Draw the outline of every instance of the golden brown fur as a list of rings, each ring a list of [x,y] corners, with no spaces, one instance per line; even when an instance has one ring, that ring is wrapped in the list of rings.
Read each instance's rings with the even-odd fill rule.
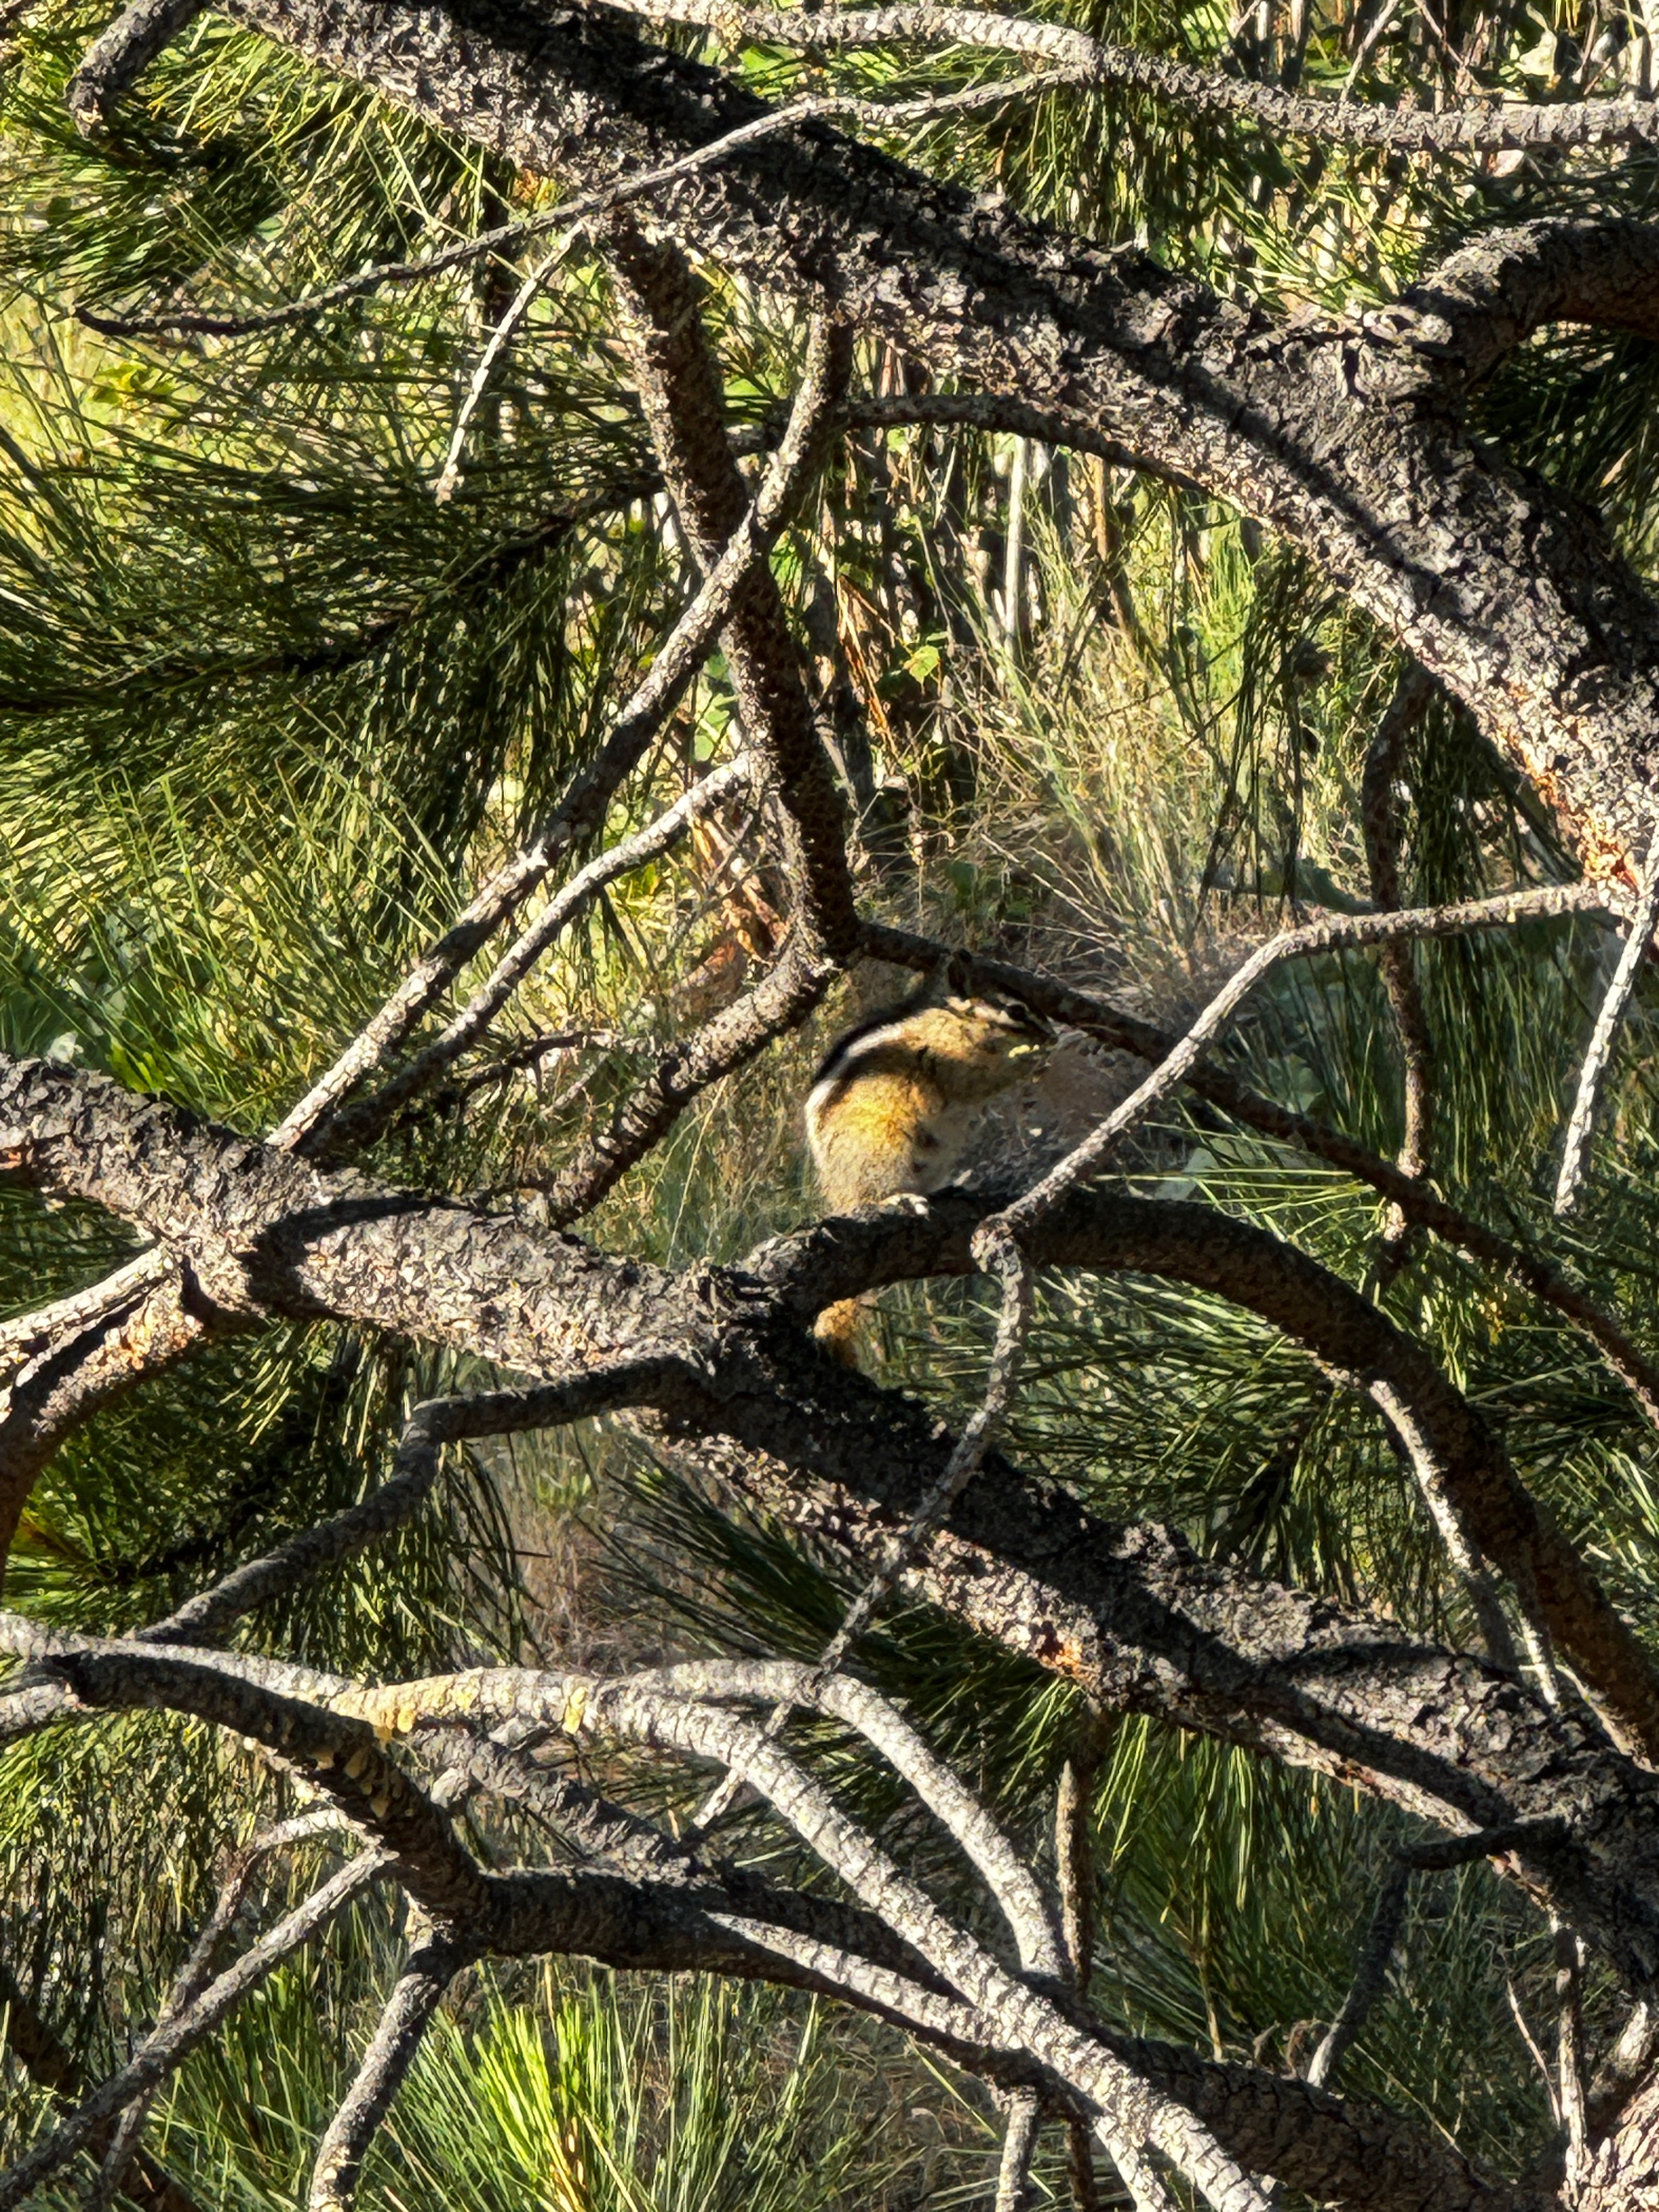
[[[823,1064],[805,1107],[808,1140],[825,1203],[833,1212],[851,1211],[902,1194],[927,1194],[943,1187],[957,1170],[980,1109],[988,1100],[1032,1073],[1050,1041],[1047,1027],[1022,1007],[952,997],[939,1003],[910,1001],[858,1025],[838,1041]],[[858,1301],[843,1301],[819,1316],[817,1337],[843,1364],[856,1364]]]

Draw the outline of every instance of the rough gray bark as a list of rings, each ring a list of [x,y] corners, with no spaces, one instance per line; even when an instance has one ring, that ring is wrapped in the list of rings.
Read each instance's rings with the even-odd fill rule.
[[[69,85],[65,99],[78,131],[94,136],[106,127],[117,101],[164,46],[180,33],[200,12],[205,0],[135,0],[89,49]]]
[[[949,1460],[952,1441],[920,1407],[824,1361],[788,1316],[875,1282],[968,1266],[968,1241],[986,1203],[955,1194],[920,1212],[848,1219],[773,1245],[741,1271],[699,1267],[681,1277],[507,1221],[316,1169],[92,1077],[40,1062],[0,1065],[0,1153],[23,1180],[91,1198],[165,1238],[201,1297],[234,1316],[334,1316],[467,1348],[528,1374],[566,1370],[620,1351],[665,1362],[649,1397],[671,1433],[693,1438],[737,1486],[870,1567],[878,1565]],[[1321,1600],[1194,1557],[1168,1532],[1101,1525],[1060,1491],[996,1459],[966,1492],[909,1571],[909,1584],[982,1632],[1082,1683],[1103,1703],[1146,1711],[1357,1783],[1458,1832],[1565,1820],[1567,1836],[1510,1852],[1504,1869],[1581,1928],[1637,1988],[1659,1973],[1659,1781],[1617,1753],[1583,1716],[1546,1709],[1511,1678]],[[1392,1346],[1393,1332],[1342,1284],[1275,1240],[1197,1209],[1083,1193],[1046,1224],[1033,1260],[1183,1273],[1311,1333],[1332,1363],[1358,1372]],[[1463,1443],[1475,1479],[1506,1517],[1526,1509],[1504,1497],[1478,1422],[1412,1346],[1406,1371]],[[424,1900],[437,1913],[459,1909],[440,1888]]]
[[[550,1705],[577,1731],[620,1722],[677,1741],[690,1723],[699,1744],[765,1753],[811,1825],[822,1816],[860,1854],[857,1835],[751,1727],[738,1729],[641,1681],[604,1686],[510,1671],[369,1691],[286,1663],[41,1637],[14,1620],[6,1624],[9,1643],[113,1703],[132,1698],[224,1720],[289,1755],[300,1753],[319,1789],[353,1809],[376,1839],[406,1825],[356,1757],[361,1724],[329,1705],[356,1707],[393,1730],[407,1730],[428,1706],[447,1716],[453,1748],[444,1755],[446,1772],[551,1812],[557,1826],[630,1879],[598,1869],[567,1876],[483,1875],[483,1911],[468,1923],[468,1942],[481,1949],[579,1952],[617,1966],[672,1971],[690,1968],[778,1981],[863,2004],[1006,2090],[1032,2090],[1056,2116],[1095,2116],[1088,2101],[1025,2051],[982,2039],[988,2025],[880,1915],[780,1888],[753,1872],[707,1862],[586,1788],[502,1748],[506,1730],[479,1740],[455,1729],[483,1705]],[[1407,2212],[1534,2212],[1534,2199],[1489,2179],[1443,2146],[1399,2123],[1365,2114],[1260,2069],[1218,2066],[1164,2045],[1114,2035],[1079,2015],[1064,2024],[1037,1999],[1038,2012],[1072,2063],[1118,2082],[1129,2076],[1183,2108],[1249,2172],[1273,2172],[1323,2201]],[[258,1943],[78,2108],[71,2125],[0,2181],[0,2204],[44,2177],[133,2094],[163,2077],[276,1958],[319,1926],[333,1899],[384,1865],[370,1856]],[[387,2049],[405,2051],[408,2007],[398,2008],[385,2039]],[[381,2094],[392,2085],[376,2051],[363,2068]],[[306,1742],[295,1738],[295,1712],[304,1703]],[[768,1696],[776,1686],[763,1668],[753,1686]],[[971,1945],[956,1964],[983,1956]]]
[[[814,123],[754,143],[665,190],[654,204],[663,224],[747,278],[880,333],[938,377],[963,376],[1027,404],[1078,414],[1156,465],[1191,477],[1290,538],[1456,696],[1563,810],[1591,863],[1618,868],[1644,836],[1659,725],[1659,609],[1590,512],[1470,445],[1457,418],[1468,367],[1445,323],[1425,337],[1409,307],[1395,325],[1275,322],[1174,276],[1137,251],[1103,252],[921,174]],[[367,13],[342,0],[224,0],[230,16],[522,166],[589,183],[707,144],[766,110],[718,72],[643,43],[615,18],[573,8],[550,17],[502,0]]]

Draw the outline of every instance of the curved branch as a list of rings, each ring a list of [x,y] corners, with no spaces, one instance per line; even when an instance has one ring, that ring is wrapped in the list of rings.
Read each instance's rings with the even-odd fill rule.
[[[660,1692],[646,1677],[607,1683],[587,1675],[480,1669],[461,1675],[346,1692],[331,1701],[337,1711],[371,1717],[380,1729],[405,1731],[429,1717],[521,1717],[544,1720],[574,1738],[595,1734],[708,1757],[740,1770],[817,1855],[988,2019],[998,2040],[1025,2050],[1099,2107],[1104,2124],[1133,2152],[1149,2142],[1221,2212],[1264,2212],[1267,2200],[1209,2131],[1135,2074],[1102,2043],[1063,2015],[1050,1999],[1000,1966],[975,1939],[954,1925],[913,1880],[755,1724]]]
[[[666,189],[656,203],[666,230],[712,252],[735,277],[875,331],[942,381],[964,378],[1031,404],[1079,414],[1152,461],[1182,473],[1279,529],[1469,708],[1480,726],[1555,797],[1580,847],[1602,872],[1624,869],[1650,813],[1651,731],[1659,719],[1659,606],[1589,511],[1491,460],[1464,437],[1429,356],[1348,322],[1284,322],[1234,306],[1130,250],[1109,253],[904,167],[815,121],[755,137]],[[721,142],[775,114],[734,79],[641,40],[608,9],[545,12],[518,0],[415,0],[392,20],[337,0],[225,0],[230,16],[528,167],[586,184]]]
[[[170,1234],[211,1292],[244,1315],[330,1315],[459,1347],[531,1374],[617,1355],[672,1354],[683,1364],[662,1395],[657,1435],[685,1439],[732,1485],[869,1570],[882,1561],[950,1458],[951,1441],[920,1407],[823,1360],[782,1310],[893,1273],[964,1265],[974,1203],[958,1198],[906,1220],[853,1219],[778,1249],[779,1285],[750,1273],[698,1268],[680,1278],[637,1260],[611,1260],[578,1242],[313,1168],[72,1069],[0,1059],[0,1139],[18,1176],[64,1188]],[[1341,1776],[1459,1832],[1566,1817],[1572,1848],[1523,1854],[1510,1869],[1595,1939],[1636,1985],[1659,1977],[1659,1788],[1571,1709],[1551,1714],[1513,1680],[1362,1615],[1191,1555],[1161,1531],[1105,1527],[1059,1490],[994,1459],[908,1571],[908,1585],[987,1635],[1077,1681],[1092,1694]],[[1146,1207],[1160,1226],[1150,1246],[1121,1249],[1116,1264],[1156,1266],[1163,1237],[1187,1235],[1198,1278],[1249,1303],[1237,1266],[1261,1273],[1272,1313],[1308,1267],[1322,1305],[1334,1279],[1268,1239],[1239,1248],[1240,1227],[1197,1208]],[[1315,1336],[1322,1358],[1368,1359],[1376,1346],[1361,1301],[1352,1344]],[[1431,1372],[1425,1382],[1453,1436],[1468,1411]],[[1115,1200],[1111,1217],[1124,1231],[1143,1220]]]
[[[0,1577],[27,1499],[34,1482],[65,1439],[104,1407],[191,1354],[206,1340],[229,1334],[236,1324],[196,1297],[175,1257],[159,1246],[141,1255],[93,1288],[0,1326]]]
[[[1077,1190],[1028,1232],[1030,1257],[1039,1265],[1120,1269],[1172,1278],[1217,1293],[1263,1317],[1310,1351],[1329,1374],[1373,1398],[1392,1421],[1403,1403],[1411,1425],[1403,1440],[1426,1451],[1467,1533],[1516,1583],[1615,1724],[1652,1759],[1659,1762],[1659,1680],[1641,1642],[1620,1619],[1576,1549],[1539,1512],[1478,1412],[1445,1379],[1427,1353],[1340,1278],[1270,1233],[1200,1206]],[[974,1273],[973,1234],[996,1211],[994,1197],[950,1193],[896,1219],[890,1210],[846,1218],[764,1246],[748,1264],[791,1311],[804,1316],[857,1291],[927,1273]]]
[[[488,1931],[495,1899],[490,1880],[459,1842],[448,1819],[384,1753],[373,1729],[337,1717],[294,1694],[266,1686],[258,1677],[270,1663],[245,1659],[204,1664],[201,1655],[132,1643],[101,1645],[66,1638],[45,1640],[35,1666],[65,1686],[82,1706],[91,1709],[158,1709],[187,1712],[241,1736],[252,1737],[301,1771],[359,1832],[374,1841],[389,1872],[432,1916]],[[305,1671],[284,1666],[280,1672],[291,1681]]]
[[[1485,377],[1542,326],[1568,321],[1659,339],[1659,228],[1626,218],[1547,218],[1481,235],[1408,289],[1401,304],[1402,337],[1455,357],[1470,381]],[[1659,106],[1647,102],[1648,111],[1659,136]],[[1409,322],[1412,315],[1426,319],[1413,333]]]
[[[1505,1239],[1346,1134],[1255,1092],[1222,1069],[1200,1063],[1187,1078],[1191,1087],[1244,1127],[1308,1152],[1374,1189],[1405,1216],[1519,1285],[1560,1314],[1595,1344],[1608,1368],[1631,1392],[1650,1424],[1659,1428],[1659,1370],[1592,1297],[1551,1261]],[[1048,976],[910,933],[866,921],[860,939],[866,957],[929,973],[948,960],[969,987],[1007,994],[1060,1024],[1079,1029],[1110,1047],[1155,1062],[1165,1062],[1180,1042],[1175,1035]]]
[[[1659,118],[1651,101],[1630,97],[1529,106],[1510,102],[1431,112],[1303,95],[1166,56],[1139,52],[1105,42],[1073,27],[977,7],[921,4],[786,12],[741,7],[727,0],[617,0],[654,26],[691,24],[713,29],[728,44],[744,41],[814,52],[893,46],[964,46],[1019,54],[1074,71],[1084,84],[1120,84],[1143,90],[1196,112],[1227,113],[1255,122],[1264,131],[1319,142],[1413,153],[1472,152],[1646,143],[1659,140]]]
[[[817,1668],[782,1661],[702,1661],[671,1666],[633,1678],[638,1686],[702,1702],[729,1698],[796,1705],[831,1714],[863,1735],[892,1765],[951,1834],[980,1873],[1007,1918],[1026,1971],[1059,1980],[1063,1975],[1064,1953],[1051,1905],[1030,1870],[981,1802],[937,1756],[891,1704],[869,1686],[842,1673],[823,1678]]]
[[[66,102],[77,130],[89,137],[106,128],[116,102],[169,42],[178,36],[198,15],[206,0],[134,0],[88,51],[65,91]]]

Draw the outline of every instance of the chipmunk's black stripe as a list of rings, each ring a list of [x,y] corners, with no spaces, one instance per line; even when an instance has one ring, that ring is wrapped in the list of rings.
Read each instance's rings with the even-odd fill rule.
[[[839,1036],[815,1071],[811,1086],[814,1090],[837,1073],[844,1060],[856,1045],[880,1030],[902,1024],[918,1014],[953,1003],[949,998],[942,1000],[934,996],[931,984],[925,984],[920,990],[865,1018]],[[1051,1026],[1020,1000],[995,999],[981,993],[968,1004],[982,1003],[1008,1016],[1035,1036],[1051,1036]]]
[[[866,1017],[842,1034],[834,1042],[815,1072],[811,1084],[814,1089],[835,1073],[839,1065],[855,1044],[880,1030],[908,1019],[933,1004],[925,989]]]

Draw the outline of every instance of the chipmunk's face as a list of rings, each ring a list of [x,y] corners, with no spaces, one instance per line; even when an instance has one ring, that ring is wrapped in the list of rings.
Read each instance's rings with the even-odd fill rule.
[[[902,1193],[927,1193],[943,1187],[954,1171],[979,1110],[988,1100],[1035,1073],[1052,1040],[1048,1025],[1019,1006],[984,999],[960,997],[902,1005],[847,1033],[827,1055],[805,1105],[808,1139],[826,1200],[846,1211]]]
[[[994,1067],[1005,1070],[1010,1082],[1034,1073],[1052,1047],[1054,1033],[1046,1022],[1017,1002],[1004,1003],[981,999],[951,998],[940,1011],[949,1018],[959,1041],[958,1050],[988,1070]]]

